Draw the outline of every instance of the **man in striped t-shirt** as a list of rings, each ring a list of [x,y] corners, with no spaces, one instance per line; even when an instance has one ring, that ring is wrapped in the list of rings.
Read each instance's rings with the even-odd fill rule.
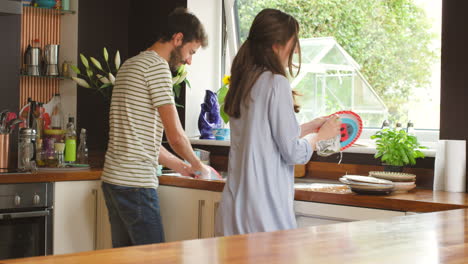
[[[210,169],[201,163],[194,153],[189,141],[180,123],[173,97],[171,71],[175,71],[181,64],[191,64],[192,56],[199,48],[207,46],[207,38],[202,25],[196,17],[182,8],[178,8],[169,15],[168,22],[158,41],[145,51],[125,61],[117,74],[112,96],[110,112],[110,134],[102,178],[103,182],[102,186],[110,218],[113,247],[118,247],[163,242],[164,237],[159,208],[159,202],[156,190],[158,186],[157,171],[158,164],[162,164],[184,175],[208,174]],[[188,164],[173,155],[162,146],[162,136],[164,129],[170,145],[176,153],[189,162]]]

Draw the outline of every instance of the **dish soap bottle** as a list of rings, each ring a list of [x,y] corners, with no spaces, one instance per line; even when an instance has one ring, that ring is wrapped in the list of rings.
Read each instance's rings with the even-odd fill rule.
[[[73,117],[69,117],[69,121],[66,127],[65,142],[65,162],[68,163],[75,163],[76,159],[76,132],[74,123],[74,119]]]
[[[80,164],[88,164],[88,150],[86,142],[86,129],[84,128],[82,128],[80,134],[80,142],[78,147],[77,156],[77,162]]]

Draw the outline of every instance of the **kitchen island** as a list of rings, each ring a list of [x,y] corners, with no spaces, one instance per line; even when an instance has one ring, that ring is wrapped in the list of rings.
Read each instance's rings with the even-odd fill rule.
[[[407,193],[376,196],[314,191],[306,189],[296,189],[295,200],[410,212],[430,212],[425,214],[410,215],[381,219],[316,226],[293,230],[218,238],[210,238],[143,246],[82,252],[73,254],[8,260],[0,261],[1,263],[141,263],[145,262],[164,263],[184,262],[191,263],[375,263],[468,263],[468,248],[465,230],[468,226],[468,195],[464,193],[435,192],[430,190],[416,189]],[[34,174],[0,174],[0,183],[80,181],[100,180],[101,169],[94,169],[89,171],[75,172],[41,172]],[[224,188],[224,181],[210,181],[171,176],[159,176],[160,185],[219,192]]]
[[[464,230],[468,230],[468,209],[460,209],[447,211],[375,220],[317,226],[308,228],[265,233],[167,243],[86,252],[74,254],[38,257],[0,261],[0,264],[20,263],[25,264],[65,263],[69,264],[78,263],[94,263],[98,264],[111,263],[262,263],[377,263],[388,263],[392,264],[403,263],[468,263],[468,236]]]

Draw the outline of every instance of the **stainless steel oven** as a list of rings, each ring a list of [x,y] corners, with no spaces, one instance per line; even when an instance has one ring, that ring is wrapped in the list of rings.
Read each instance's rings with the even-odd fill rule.
[[[48,255],[52,254],[53,236],[53,225],[52,221],[53,217],[53,183],[22,183],[20,184],[0,184],[0,259],[6,259]]]

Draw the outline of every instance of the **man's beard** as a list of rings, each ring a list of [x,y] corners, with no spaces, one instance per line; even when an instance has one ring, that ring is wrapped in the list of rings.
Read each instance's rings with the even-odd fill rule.
[[[179,64],[185,63],[184,62],[182,58],[181,50],[182,46],[177,47],[171,51],[169,61],[168,63],[171,71],[174,72],[178,70]]]

